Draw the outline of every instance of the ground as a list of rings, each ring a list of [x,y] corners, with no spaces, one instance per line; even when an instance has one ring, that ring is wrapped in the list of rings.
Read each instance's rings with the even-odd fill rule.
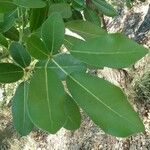
[[[56,135],[50,135],[36,129],[26,137],[20,137],[15,131],[12,124],[10,100],[13,94],[12,89],[14,89],[16,85],[0,85],[0,87],[3,91],[3,96],[0,92],[0,99],[5,101],[7,103],[7,107],[3,107],[0,111],[0,150],[150,150],[150,100],[149,96],[150,90],[150,83],[148,84],[150,76],[150,56],[147,56],[141,60],[134,65],[133,68],[128,69],[120,70],[105,68],[102,70],[95,70],[91,73],[96,73],[99,77],[103,77],[108,80],[122,88],[129,98],[130,102],[143,120],[146,130],[145,132],[128,138],[116,138],[106,134],[102,131],[82,112],[82,122],[81,126],[78,130],[74,132],[66,131],[65,129],[61,129]],[[112,19],[105,17],[106,22],[107,26],[109,32],[122,32],[134,40],[148,48],[150,47],[150,40],[149,36],[150,24],[150,12],[148,0],[144,3],[139,2],[134,5],[131,9],[123,8],[120,0],[120,6],[117,8],[120,15]],[[146,92],[146,89],[148,94],[145,96],[142,91]],[[146,88],[144,87],[146,82]]]

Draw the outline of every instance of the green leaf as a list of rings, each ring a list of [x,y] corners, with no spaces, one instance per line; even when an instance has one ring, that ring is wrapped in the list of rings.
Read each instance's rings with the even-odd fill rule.
[[[7,49],[8,45],[8,42],[4,36],[0,33],[0,45],[2,45],[6,47]]]
[[[100,11],[104,14],[108,16],[113,17],[118,15],[116,10],[108,3],[104,0],[92,0],[93,2]]]
[[[40,28],[43,23],[46,19],[47,15],[48,7],[43,7],[45,8],[37,8],[31,9],[30,23],[29,21],[30,25],[31,32],[34,31],[35,31],[39,28]]]
[[[31,62],[31,58],[27,51],[26,50],[23,46],[24,45],[19,44],[21,43],[16,42],[12,42],[9,48],[10,53],[13,59],[21,66],[25,68],[25,67],[29,66]]]
[[[2,13],[0,13],[0,23],[4,21],[4,14]]]
[[[25,136],[29,134],[32,130],[34,125],[33,124],[30,120],[28,115],[27,108],[28,89],[28,83],[26,82],[24,82],[19,85],[13,98],[12,106],[12,110],[13,122],[15,129],[22,135],[20,136]]]
[[[19,41],[19,31],[14,27],[12,27],[7,31],[2,34],[7,38],[13,41]]]
[[[40,0],[14,0],[14,3],[17,5],[28,8],[41,8],[46,6],[46,3],[44,1]]]
[[[3,22],[0,22],[0,32],[4,33],[5,32],[9,30],[11,28],[13,27],[11,26],[14,26],[17,16],[17,12],[15,9],[15,11],[4,14]]]
[[[125,68],[130,66],[143,57],[147,54],[148,50],[144,48],[145,47],[139,45],[135,42],[129,39],[125,36],[120,33],[114,33],[116,34],[111,34],[103,35],[99,37],[90,39],[84,42],[79,42],[74,45],[70,51],[71,54],[75,57],[90,65],[92,65],[96,67],[104,67],[121,68]]]
[[[14,65],[16,64],[6,63],[0,63],[0,83],[11,83],[15,82],[19,80],[23,77],[24,73],[22,69],[23,68],[19,68],[21,67]]]
[[[41,39],[34,35],[30,35],[32,36],[28,37],[27,42],[27,49],[31,55],[32,56],[37,59],[41,59],[39,60],[43,59],[47,59],[49,57],[49,53],[45,45]]]
[[[70,50],[77,42],[82,41],[84,41],[80,39],[72,36],[66,35],[65,34],[64,44],[67,49]]]
[[[64,23],[60,14],[58,13],[54,13],[50,15],[47,20],[43,23],[42,28],[41,35],[44,42],[48,49],[51,54],[55,54],[59,52],[58,51],[63,43],[65,32],[65,28]]]
[[[79,128],[81,123],[81,117],[79,108],[75,102],[72,97],[67,94],[66,95],[65,106],[65,110],[67,119],[63,127],[69,130],[75,130]]]
[[[84,10],[84,16],[86,20],[98,26],[100,26],[101,25],[100,18],[96,12],[90,8],[88,7],[87,6]]]
[[[47,68],[48,60],[45,65],[45,68],[41,69],[36,69],[36,70],[31,80],[31,81],[29,89],[29,93],[28,108],[29,114],[33,123],[38,127],[44,130],[54,134],[55,133],[62,127],[65,121],[66,117],[65,118],[64,106],[65,94],[63,86],[61,82],[58,78],[56,74],[52,70]],[[58,93],[59,91],[59,95]]]
[[[143,132],[144,130],[144,126],[137,114],[132,108],[123,92],[117,86],[113,85],[107,81],[104,80],[87,74],[75,73],[70,76],[68,76],[67,81],[67,86],[72,95],[74,99],[79,105],[98,126],[107,133],[118,137],[126,137],[134,134],[139,132]]]
[[[72,2],[72,6],[75,10],[80,11],[81,11],[85,8],[83,7],[87,7],[85,5],[85,1],[83,0],[73,0]]]
[[[100,36],[101,35],[107,34],[106,33],[102,28],[95,25],[87,21],[79,20],[75,20],[77,21],[71,21],[66,23],[66,28],[67,28],[72,31],[78,34],[84,38],[86,39]]]
[[[16,9],[18,7],[14,4],[13,3],[11,0],[0,0],[0,13],[4,13],[12,11]]]
[[[66,74],[60,70],[58,66],[54,63],[54,61],[58,64],[69,74],[70,74],[74,72],[86,72],[87,68],[86,65],[77,59],[76,59],[72,56],[69,54],[58,54],[60,55],[56,55],[53,57],[53,61],[50,61],[47,66],[47,70],[48,69],[55,71],[57,75],[61,80],[65,80],[66,78]],[[36,66],[37,69],[43,69],[45,65],[45,61],[40,61],[42,62],[39,62]]]
[[[70,5],[66,3],[56,3],[58,4],[54,4],[50,5],[49,11],[49,15],[50,15],[55,12],[56,12],[60,13],[63,18],[70,18],[72,15],[72,13]]]

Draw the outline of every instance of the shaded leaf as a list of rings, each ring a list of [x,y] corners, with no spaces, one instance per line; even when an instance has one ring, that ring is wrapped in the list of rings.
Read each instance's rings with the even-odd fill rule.
[[[2,34],[7,38],[13,41],[19,41],[19,31],[14,27],[12,27],[7,31]]]
[[[17,16],[17,12],[15,9],[15,11],[4,14],[3,21],[4,22],[0,22],[0,32],[4,33],[5,32],[7,31],[14,26]]]
[[[96,12],[90,8],[88,7],[87,6],[84,10],[84,16],[87,21],[91,22],[96,25],[99,26],[101,25],[100,18]]]
[[[104,14],[108,16],[113,17],[117,15],[117,11],[108,3],[104,0],[92,0],[93,2],[100,11]]]
[[[12,0],[0,0],[0,13],[4,13],[12,11],[16,9],[18,7],[14,4],[13,4]]]
[[[8,42],[4,36],[0,33],[0,45],[2,45],[6,47],[7,49],[8,45]]]
[[[56,12],[60,13],[63,18],[70,18],[72,15],[72,13],[70,5],[66,3],[56,3],[58,4],[54,4],[50,5],[49,11],[49,15],[50,15],[55,12]]]
[[[25,68],[25,67],[29,66],[31,62],[31,58],[29,54],[23,46],[24,45],[19,44],[21,43],[16,42],[12,42],[9,48],[10,53],[13,59],[21,66]]]
[[[65,121],[64,128],[65,128],[69,130],[75,130],[79,128],[81,123],[81,118],[80,111],[77,105],[73,99],[72,98],[72,97],[67,94],[66,95],[65,106],[65,110],[67,118],[66,123]]]
[[[22,69],[23,68],[19,68],[21,67],[14,65],[16,64],[6,63],[0,63],[0,83],[10,83],[15,82],[19,80],[23,77],[24,73]]]
[[[71,21],[66,23],[66,28],[67,28],[72,31],[78,34],[84,38],[86,39],[89,38],[97,37],[101,35],[106,34],[106,33],[102,28],[95,25],[87,21],[79,20],[75,20],[77,21]]]
[[[17,5],[28,8],[41,8],[46,6],[46,3],[44,1],[40,0],[14,0],[14,3]]]
[[[42,7],[44,8],[35,8],[31,9],[30,24],[31,33],[32,31],[36,31],[40,26],[41,28],[41,26],[46,19],[47,15],[48,8],[46,7]]]

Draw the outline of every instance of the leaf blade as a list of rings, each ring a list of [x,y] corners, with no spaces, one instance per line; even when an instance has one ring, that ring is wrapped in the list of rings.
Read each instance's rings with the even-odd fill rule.
[[[90,22],[81,20],[74,20],[76,21],[71,21],[66,23],[65,25],[67,26],[65,27],[72,31],[80,35],[84,38],[86,39],[100,36],[101,35],[106,34],[106,33],[102,28],[95,25]]]
[[[34,125],[33,124],[29,118],[27,110],[27,105],[28,89],[28,83],[26,82],[22,82],[18,87],[13,98],[12,109],[13,122],[15,129],[22,135],[20,136],[25,136],[29,134],[32,130]]]
[[[44,42],[47,47],[47,48],[51,54],[55,54],[59,52],[58,51],[63,43],[65,32],[65,30],[64,23],[60,14],[58,13],[54,13],[50,15],[47,20],[43,23],[41,33],[42,38]]]
[[[23,46],[24,45],[19,44],[21,43],[16,42],[12,42],[9,48],[9,51],[13,59],[20,65],[24,68],[30,65],[31,61],[31,57],[30,56],[26,50]]]
[[[21,79],[22,78],[24,74],[23,69],[18,66],[14,65],[16,64],[6,63],[0,63],[0,83],[12,83],[17,81]]]
[[[80,73],[76,74],[75,73],[70,76],[68,76],[67,83],[70,92],[75,100],[85,112],[89,115],[91,119],[107,133],[108,133],[112,135],[120,137],[124,137],[129,136],[138,132],[140,132],[144,131],[144,126],[138,116],[131,107],[129,103],[127,102],[126,98],[120,89],[117,87],[104,80],[97,77],[93,77],[89,75]],[[123,125],[126,124],[126,126]]]
[[[62,85],[60,80],[59,80],[57,76],[52,70],[48,69],[47,68],[47,64],[45,64],[45,68],[43,69],[36,69],[36,72],[35,72],[30,84],[29,91],[28,109],[31,120],[33,121],[36,126],[40,128],[53,134],[57,132],[63,125],[66,117],[65,118],[64,108],[63,110],[64,103],[65,93]],[[59,90],[59,95],[58,93]]]
[[[147,54],[148,50],[145,48],[139,45],[135,42],[129,39],[123,35],[119,33],[115,33],[115,34],[102,35],[102,36],[95,38],[90,39],[84,42],[79,42],[75,45],[74,45],[70,51],[71,54],[75,57],[90,65],[92,65],[96,67],[104,67],[119,68],[123,68],[128,67],[130,66],[143,57]]]

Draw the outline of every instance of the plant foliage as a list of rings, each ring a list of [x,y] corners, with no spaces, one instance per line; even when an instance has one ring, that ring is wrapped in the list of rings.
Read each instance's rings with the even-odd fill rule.
[[[11,83],[19,81],[17,90],[12,100],[12,111],[14,126],[19,133],[24,136],[30,133],[34,126],[53,134],[63,127],[69,130],[77,130],[80,126],[81,121],[80,108],[92,119],[92,121],[107,133],[119,137],[126,137],[144,131],[144,126],[138,115],[129,103],[125,94],[116,86],[103,79],[97,77],[88,73],[90,67],[100,68],[107,67],[120,69],[129,67],[148,53],[147,49],[139,45],[121,33],[115,33],[111,34],[102,28],[103,24],[100,18],[104,15],[112,17],[116,16],[117,12],[114,6],[104,0],[72,0],[68,1],[36,0],[0,0],[0,44],[2,48],[0,67],[0,83]],[[77,34],[79,38],[67,34],[66,28]],[[132,1],[127,1],[128,6]],[[9,61],[6,63],[6,56]],[[64,52],[64,47],[67,50]]]

